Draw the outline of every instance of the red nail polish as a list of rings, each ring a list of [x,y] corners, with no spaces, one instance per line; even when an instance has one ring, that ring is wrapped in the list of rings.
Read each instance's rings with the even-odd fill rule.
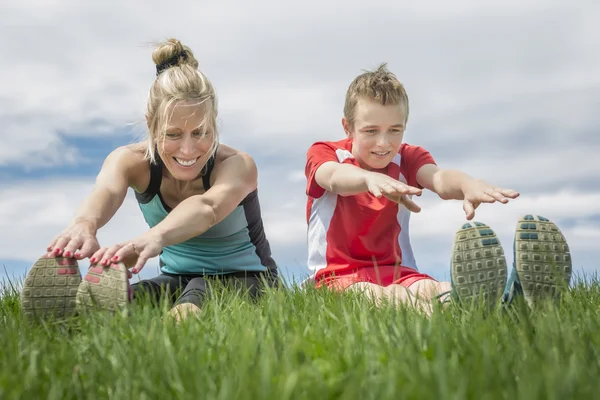
[[[71,255],[72,254],[68,251],[64,253],[65,258],[66,257],[70,257]]]
[[[112,259],[113,261],[117,261],[118,260],[118,256],[114,256]]]
[[[90,261],[93,263],[97,262],[96,261],[96,258],[94,257],[92,257]]]
[[[60,251],[59,247],[58,249],[57,247],[54,251],[55,254],[58,254]]]

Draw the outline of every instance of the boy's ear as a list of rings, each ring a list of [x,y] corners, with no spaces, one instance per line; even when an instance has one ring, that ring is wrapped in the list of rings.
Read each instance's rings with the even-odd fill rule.
[[[352,132],[350,128],[350,125],[348,121],[345,117],[342,117],[342,120],[341,120],[343,128],[345,132],[348,137],[352,137]]]

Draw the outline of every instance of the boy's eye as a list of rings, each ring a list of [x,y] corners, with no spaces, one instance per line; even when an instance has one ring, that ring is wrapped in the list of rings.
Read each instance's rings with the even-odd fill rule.
[[[197,131],[193,131],[192,135],[196,137],[202,137],[206,136],[207,133],[203,131],[195,130]]]
[[[378,131],[375,129],[368,129],[370,130],[366,130],[365,132],[370,133],[375,133]]]
[[[172,139],[176,139],[180,137],[180,134],[176,133],[168,133],[167,131],[166,136],[167,138]]]

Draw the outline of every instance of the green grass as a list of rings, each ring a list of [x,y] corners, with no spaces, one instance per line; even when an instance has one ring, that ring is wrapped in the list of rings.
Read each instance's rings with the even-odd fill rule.
[[[212,298],[203,311],[202,317],[177,325],[165,317],[167,307],[137,306],[117,314],[94,313],[63,322],[30,323],[21,316],[17,288],[5,282],[0,294],[0,399],[164,398],[217,399],[335,399],[554,399],[595,398],[600,388],[600,284],[595,279],[575,285],[557,306],[547,305],[533,314],[518,306],[510,311],[484,312],[476,308],[462,309],[454,305],[443,311],[437,310],[427,319],[409,310],[389,307],[375,308],[369,301],[354,294],[338,294],[312,289],[306,291],[282,290],[270,292],[256,304],[241,296],[225,292]]]

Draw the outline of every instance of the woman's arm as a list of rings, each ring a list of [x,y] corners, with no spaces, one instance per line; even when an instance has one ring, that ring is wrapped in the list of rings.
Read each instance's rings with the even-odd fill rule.
[[[159,255],[163,247],[179,243],[201,234],[228,216],[241,202],[245,197],[257,187],[257,170],[254,160],[247,154],[239,152],[229,157],[216,166],[213,172],[214,182],[210,189],[203,194],[189,197],[180,203],[158,224],[136,239],[115,245],[105,251],[102,258],[102,262],[119,262],[125,260],[136,260],[131,272],[139,273],[149,259]]]
[[[148,163],[143,160],[143,155],[135,152],[130,147],[120,147],[107,156],[97,177],[94,188],[90,195],[82,202],[69,226],[51,242],[46,250],[55,256],[83,258],[89,257],[100,248],[96,238],[97,230],[103,226],[112,218],[123,202],[129,187],[132,183],[133,172]]]
[[[248,154],[239,153],[224,160],[213,172],[215,178],[214,183],[204,194],[189,197],[172,210],[166,218],[150,230],[149,234],[155,237],[163,247],[182,242],[203,233],[216,224],[220,222],[232,212],[247,195],[257,187],[257,169],[254,161]]]

